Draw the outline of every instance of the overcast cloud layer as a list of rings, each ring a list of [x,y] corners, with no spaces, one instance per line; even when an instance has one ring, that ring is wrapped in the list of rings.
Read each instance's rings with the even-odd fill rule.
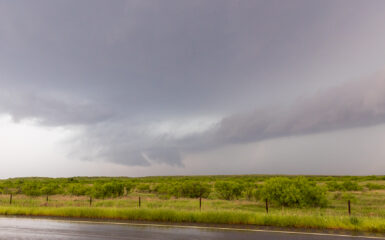
[[[0,114],[9,114],[16,123],[31,119],[41,128],[62,128],[76,131],[78,135],[67,140],[66,145],[70,145],[69,157],[74,159],[99,160],[132,166],[150,166],[163,163],[183,168],[186,156],[238,145],[242,145],[291,136],[308,136],[355,128],[363,128],[385,124],[385,1],[308,1],[304,0],[260,1],[141,1],[0,1]],[[222,155],[222,162],[234,161]],[[314,149],[322,147],[314,144]]]

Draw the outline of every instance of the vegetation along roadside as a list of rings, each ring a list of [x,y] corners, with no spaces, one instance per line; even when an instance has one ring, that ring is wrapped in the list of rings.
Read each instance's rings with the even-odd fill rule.
[[[245,224],[265,226],[290,227],[322,229],[337,229],[385,233],[385,176],[281,176],[259,175],[240,175],[238,176],[190,176],[168,177],[118,178],[96,177],[54,178],[19,178],[0,180],[0,215],[46,216],[153,221],[184,223]]]

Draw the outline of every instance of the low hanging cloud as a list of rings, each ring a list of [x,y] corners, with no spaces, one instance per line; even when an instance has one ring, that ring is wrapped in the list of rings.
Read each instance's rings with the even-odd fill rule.
[[[222,120],[215,130],[210,133],[210,139],[215,142],[230,143],[244,143],[263,140],[272,138],[316,133],[356,127],[364,127],[378,124],[385,123],[385,73],[379,73],[369,78],[351,82],[319,92],[313,96],[299,100],[287,109],[270,109],[262,111],[256,111],[245,114],[239,114],[227,117]]]
[[[184,153],[188,153],[205,150],[210,150],[227,145],[249,143],[275,138],[318,133],[358,127],[365,127],[385,123],[385,75],[381,73],[368,78],[346,83],[342,85],[319,92],[313,96],[299,100],[286,109],[278,109],[274,108],[262,110],[256,110],[248,113],[236,114],[226,117],[216,123],[211,122],[209,126],[205,131],[193,132],[183,136],[176,136],[170,132],[152,136],[150,129],[144,124],[136,126],[127,121],[104,123],[96,128],[87,128],[83,140],[87,143],[85,149],[95,148],[99,149],[93,157],[115,162],[120,164],[137,165],[149,165],[153,163],[163,163],[182,166],[182,157]]]
[[[119,164],[148,166],[155,163],[164,163],[177,166],[183,166],[182,159],[182,153],[188,149],[191,149],[198,141],[199,135],[204,135],[217,121],[213,118],[203,119],[194,119],[180,121],[152,122],[144,122],[138,123],[129,119],[122,119],[103,122],[89,126],[84,126],[83,131],[77,136],[70,141],[74,150],[73,154],[87,160],[93,160],[97,159],[107,161],[111,161]],[[188,128],[182,126],[187,124]],[[169,125],[167,128],[163,125]]]
[[[32,94],[16,95],[8,95],[2,91],[0,109],[4,112],[8,113],[17,120],[32,118],[38,119],[39,125],[52,126],[61,126],[66,125],[81,126],[82,132],[70,141],[73,148],[73,156],[92,161],[97,159],[127,165],[135,165],[148,166],[154,163],[162,163],[179,166],[183,166],[183,154],[200,151],[210,150],[232,144],[242,144],[289,136],[304,135],[350,128],[365,127],[385,123],[385,73],[379,73],[371,77],[350,82],[319,92],[312,96],[298,100],[287,108],[272,108],[231,115],[221,119],[187,120],[164,124],[154,121],[139,122],[127,117],[121,119],[118,114],[108,111],[99,105],[85,101],[81,102],[69,101],[62,97],[54,96],[37,96]]]

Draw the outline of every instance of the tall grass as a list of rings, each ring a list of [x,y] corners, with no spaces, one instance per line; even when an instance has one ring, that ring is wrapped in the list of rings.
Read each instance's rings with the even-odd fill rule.
[[[235,211],[224,210],[218,211],[214,210],[204,211],[195,211],[168,209],[145,209],[133,208],[129,209],[117,208],[89,207],[63,207],[59,208],[47,207],[30,207],[2,206],[0,209],[0,215],[47,216],[81,218],[108,219],[146,221],[171,222],[174,223],[196,223],[219,224],[243,224],[265,226],[290,227],[312,229],[336,229],[385,233],[385,221],[381,218],[338,216],[306,215],[279,213],[268,214],[260,213],[253,213],[245,211],[233,210]]]

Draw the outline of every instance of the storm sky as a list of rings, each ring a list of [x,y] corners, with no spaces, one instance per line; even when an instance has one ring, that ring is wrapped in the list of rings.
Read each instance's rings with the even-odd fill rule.
[[[23,176],[63,176],[96,175],[125,176],[210,174],[340,174],[360,175],[384,174],[385,167],[385,0],[321,0],[317,1],[299,0],[217,0],[205,1],[163,0],[99,1],[95,0],[41,1],[18,1],[0,0],[0,178]]]

